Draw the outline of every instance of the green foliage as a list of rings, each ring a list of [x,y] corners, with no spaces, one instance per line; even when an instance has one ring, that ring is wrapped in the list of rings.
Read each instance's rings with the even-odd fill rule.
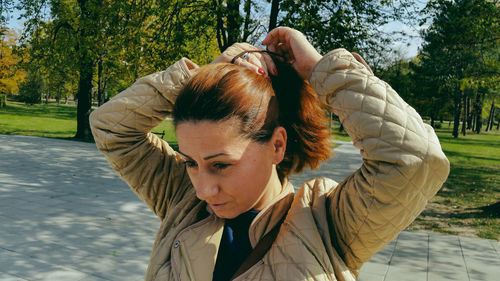
[[[409,11],[415,9],[413,0],[391,1],[351,0],[311,0],[307,1],[297,0],[283,0],[279,5],[284,15],[279,24],[293,27],[303,32],[320,51],[324,53],[336,48],[345,48],[351,51],[356,51],[361,53],[366,60],[372,63],[384,57],[388,51],[394,34],[387,34],[381,31],[380,26],[394,20],[411,20],[412,15]]]
[[[27,104],[31,104],[31,105],[40,103],[42,98],[42,90],[44,85],[42,77],[39,74],[35,73],[33,74],[29,74],[27,78],[21,85],[19,91],[19,98],[18,96],[19,101],[25,102]]]
[[[467,99],[474,99],[475,112],[478,119],[482,119],[481,108],[483,107],[484,95],[495,92],[494,88],[498,88],[500,73],[498,63],[500,59],[500,28],[499,24],[500,8],[494,1],[484,0],[459,0],[455,1],[439,0],[430,2],[424,11],[432,16],[432,24],[422,33],[425,40],[419,62],[413,66],[417,83],[421,88],[422,98],[437,103],[433,115],[441,110],[446,101],[452,100],[454,105],[454,125],[453,136],[458,137],[458,126],[462,109],[465,108]],[[464,111],[467,115],[469,111]]]
[[[14,1],[12,0],[3,0],[1,1],[0,2],[0,26],[4,26],[3,25],[8,19],[8,14],[11,10],[14,4]],[[0,28],[0,36],[2,35],[5,30],[4,30]]]

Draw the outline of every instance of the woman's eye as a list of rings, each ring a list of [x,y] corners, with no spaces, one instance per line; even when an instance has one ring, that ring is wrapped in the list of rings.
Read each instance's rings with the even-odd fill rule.
[[[190,168],[198,166],[197,165],[197,163],[193,161],[184,161],[184,163],[186,166],[186,167]]]
[[[214,167],[218,170],[222,170],[225,169],[231,165],[232,164],[220,163],[216,163],[215,165],[214,163]]]

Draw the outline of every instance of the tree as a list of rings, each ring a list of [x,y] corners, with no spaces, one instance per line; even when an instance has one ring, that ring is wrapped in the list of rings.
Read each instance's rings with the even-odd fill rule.
[[[6,29],[2,29],[2,31],[0,34],[0,94],[8,95],[17,94],[18,90],[18,85],[23,81],[26,74],[23,70],[19,68],[18,63],[21,59],[15,52],[17,37],[15,33],[11,30]]]
[[[386,54],[390,45],[391,35],[380,30],[381,26],[395,19],[401,19],[412,20],[410,10],[414,9],[412,0],[392,1],[348,0],[281,0],[280,9],[284,15],[280,21],[280,25],[285,25],[296,28],[304,33],[318,50],[323,53],[336,48],[344,48],[362,53],[365,58],[372,62]]]
[[[0,35],[3,35],[6,30],[3,27],[4,24],[8,18],[8,14],[10,10],[11,10],[14,3],[14,1],[12,0],[1,0],[0,3]]]
[[[40,74],[36,72],[28,73],[27,79],[20,86],[19,99],[27,104],[34,105],[32,104],[37,104],[41,102],[43,85],[43,80]]]
[[[211,0],[212,5],[209,10],[211,15],[216,16],[213,20],[216,32],[216,36],[219,49],[222,53],[228,47],[237,42],[248,41],[252,43],[269,30],[264,25],[264,19],[270,16],[275,25],[277,20],[279,8],[278,9],[279,0],[272,1],[272,7],[270,15],[266,15],[262,18],[257,14],[261,12],[264,4],[263,1],[242,0]],[[243,15],[240,11],[241,6],[243,9]]]
[[[495,63],[498,59],[498,43],[500,38],[499,17],[499,8],[494,1],[482,0],[459,0],[453,1],[443,0],[429,1],[429,3],[424,11],[431,15],[432,23],[423,33],[424,43],[421,54],[422,58],[420,67],[427,70],[426,74],[430,81],[436,81],[444,87],[440,88],[449,92],[454,104],[454,121],[453,136],[457,138],[462,108],[466,108],[464,116],[468,113],[466,92],[485,81],[499,75],[499,70]],[[482,96],[476,96],[476,113],[478,107],[482,107]]]
[[[36,59],[46,69],[52,83],[46,83],[49,88],[62,87],[65,71],[70,76],[77,75],[77,130],[75,138],[92,139],[88,118],[92,104],[93,93],[97,93],[99,105],[104,102],[108,90],[123,91],[123,85],[129,85],[140,76],[164,68],[182,56],[188,56],[194,52],[198,52],[190,58],[204,57],[204,61],[213,55],[213,49],[206,42],[209,34],[213,34],[213,29],[204,28],[200,23],[205,17],[197,18],[197,14],[208,1],[148,1],[144,0],[130,1],[88,0],[56,0],[52,1],[38,0],[20,0],[18,8],[23,8],[27,24],[24,34],[24,38],[31,51],[37,54]],[[56,64],[48,62],[44,57],[56,54]],[[50,12],[50,21],[46,20],[42,14],[46,7]],[[54,78],[59,77],[59,82]]]

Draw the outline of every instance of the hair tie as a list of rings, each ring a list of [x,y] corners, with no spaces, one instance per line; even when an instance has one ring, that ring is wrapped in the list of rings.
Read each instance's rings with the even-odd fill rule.
[[[257,52],[262,53],[266,53],[272,56],[275,56],[285,60],[285,58],[283,55],[273,52],[266,50],[245,50],[234,57],[231,61],[232,64],[234,64],[237,59],[241,57],[243,59],[248,61],[248,56],[249,58],[250,53]]]

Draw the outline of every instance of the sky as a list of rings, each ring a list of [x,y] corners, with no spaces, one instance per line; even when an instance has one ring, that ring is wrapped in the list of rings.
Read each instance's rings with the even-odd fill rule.
[[[423,41],[419,33],[420,28],[413,27],[403,23],[399,22],[392,22],[382,27],[383,30],[388,32],[393,31],[404,32],[412,37],[411,38],[408,43],[409,44],[407,47],[407,42],[397,41],[393,41],[391,45],[392,49],[399,51],[401,55],[405,58],[411,58],[415,57],[418,53],[418,48],[422,46]]]
[[[391,22],[380,28],[387,32],[394,31],[405,32],[411,36],[408,47],[406,42],[398,41],[394,41],[392,44],[392,49],[399,51],[402,56],[407,59],[415,57],[418,53],[418,49],[422,44],[423,40],[421,38],[419,34],[419,28],[417,27],[407,26],[409,25],[399,22]],[[9,29],[15,29],[19,34],[22,30],[23,26],[23,21],[16,19],[20,16],[20,12],[16,10],[9,14],[10,18],[6,24]],[[426,1],[416,1],[420,5],[424,5]]]

